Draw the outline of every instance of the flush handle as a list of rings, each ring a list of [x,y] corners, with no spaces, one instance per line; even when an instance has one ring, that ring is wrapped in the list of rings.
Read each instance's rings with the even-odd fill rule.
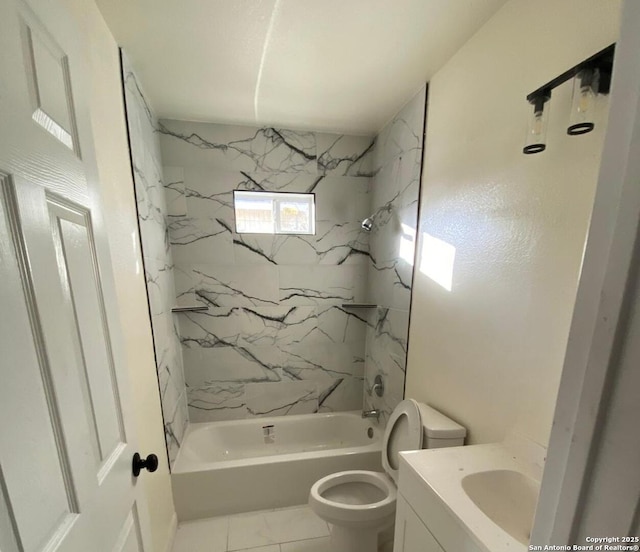
[[[154,454],[150,454],[146,459],[142,459],[139,453],[136,452],[133,457],[132,464],[132,472],[134,477],[138,477],[142,469],[145,469],[150,472],[154,472],[157,470],[159,462],[158,461],[158,457]]]

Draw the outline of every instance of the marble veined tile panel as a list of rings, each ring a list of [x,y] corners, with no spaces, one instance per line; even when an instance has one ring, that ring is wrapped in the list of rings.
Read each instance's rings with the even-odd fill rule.
[[[163,159],[166,165],[187,166],[209,166],[234,170],[257,172],[303,172],[317,174],[317,154],[316,137],[314,133],[265,127],[261,128],[170,120],[161,120],[159,126],[160,140]]]
[[[156,362],[163,414],[165,422],[165,435],[170,464],[174,460],[178,451],[188,419],[181,349],[170,308],[175,305],[173,266],[167,228],[167,220],[171,214],[184,214],[184,195],[181,191],[181,172],[179,168],[167,168],[171,180],[165,185],[157,131],[157,121],[145,98],[140,86],[129,66],[127,59],[123,55],[124,65],[125,95],[137,208],[149,301]],[[168,193],[171,200],[171,213],[164,196]]]
[[[372,180],[371,185],[371,211],[375,217],[374,230],[379,230],[389,223],[398,223],[398,211],[411,205],[417,206],[420,181],[420,165],[419,154],[414,152],[396,158],[390,163],[382,168]]]
[[[256,234],[233,234],[233,242],[234,260],[237,265],[254,265],[266,264],[274,266],[281,264],[288,264],[313,265],[318,263],[322,253],[316,249],[316,236],[310,235],[278,235]]]
[[[331,390],[337,386],[333,383],[323,386],[313,381],[289,381],[276,383],[243,383],[221,384],[203,388],[188,388],[190,421],[215,421],[256,417],[314,413],[318,411],[320,398],[331,394]]]
[[[236,186],[233,189],[252,191],[265,191],[289,193],[317,193],[318,187],[326,178],[322,175],[313,175],[305,173],[259,173],[242,171],[239,175]]]
[[[248,345],[259,346],[276,345],[280,347],[303,343],[339,343],[351,341],[362,341],[365,337],[366,323],[360,315],[337,305],[316,307],[304,306],[274,307],[254,307],[209,308],[208,312],[198,313],[184,313],[180,315],[180,334],[183,345],[190,348],[243,347]]]
[[[160,174],[139,167],[134,160],[134,182],[139,224],[144,255],[158,258],[169,253],[169,245],[165,215],[164,193]]]
[[[144,270],[150,311],[152,315],[162,314],[165,306],[162,301],[162,291],[158,266],[159,261],[154,257],[144,257]]]
[[[296,265],[279,265],[277,269],[279,276],[279,300],[281,304],[294,305],[320,305],[365,302],[366,293],[367,265],[344,264],[342,265],[321,265],[312,267]]]
[[[284,172],[258,172],[233,170],[216,167],[189,166],[185,168],[185,185],[187,194],[197,198],[201,197],[216,201],[217,195],[228,193],[234,190],[272,191],[277,192],[312,193],[316,191],[318,186],[326,177],[306,173]]]
[[[165,342],[158,343],[156,346],[156,359],[160,382],[161,397],[164,397],[165,391],[173,393],[174,399],[168,402],[174,403],[177,398],[184,388],[185,382],[184,378],[182,354],[178,336],[174,335],[168,335]],[[164,319],[164,315],[157,317],[153,317],[152,322],[159,327],[167,327],[168,322]]]
[[[183,346],[191,348],[242,347],[248,345],[264,346],[273,345],[279,328],[284,326],[288,312],[287,308],[282,309],[274,308],[267,314],[264,309],[259,313],[254,309],[245,309],[240,307],[216,308],[210,307],[207,312],[182,313],[180,317],[180,334]]]
[[[279,306],[278,266],[267,264],[256,266],[249,270],[241,266],[209,263],[211,264],[182,264],[175,269],[176,293],[179,301],[183,304],[203,304],[215,307],[240,306],[244,307],[267,306]]]
[[[423,87],[391,120],[383,129],[377,138],[373,166],[375,172],[387,164],[396,157],[409,151],[422,148],[423,136],[423,126],[426,96],[426,87]]]
[[[361,377],[359,378],[349,378],[341,380],[335,388],[332,388],[331,393],[325,396],[321,396],[319,400],[319,412],[334,412],[354,410],[363,410],[363,396],[362,398],[363,382]]]
[[[393,291],[391,301],[388,306],[395,310],[400,310],[409,311],[411,302],[411,291],[413,270],[413,266],[405,262],[399,262],[395,268],[393,275],[392,287]]]
[[[186,199],[185,192],[185,182],[184,169],[181,167],[163,166],[164,186],[164,191],[168,217],[183,217],[187,215]]]
[[[396,221],[395,228],[380,229],[372,230],[370,237],[370,250],[373,252],[372,259],[375,259],[375,267],[381,270],[395,267],[401,259],[401,254],[412,260],[408,253],[401,249],[406,245],[415,246],[415,240],[412,240],[410,244],[403,244],[404,234],[402,227]]]
[[[314,413],[318,411],[318,403],[321,390],[317,382],[305,380],[282,382],[276,384],[270,383],[250,383],[245,386],[245,393],[244,397],[249,415],[254,416],[287,415]]]
[[[385,414],[385,421],[389,417],[394,408],[403,399],[406,364],[406,353],[409,316],[408,311],[383,308],[377,309],[375,327],[368,329],[367,338],[365,367],[365,403],[374,408],[380,408]],[[372,393],[373,381],[376,375],[381,375],[385,385],[385,394],[381,399]]]
[[[317,226],[316,243],[315,247],[320,264],[338,265],[347,264],[367,264],[369,257],[369,234],[362,229],[360,220],[337,224],[320,221]]]
[[[362,378],[329,380],[323,382],[307,381],[293,381],[277,383],[224,384],[201,388],[188,388],[189,415],[192,422],[220,421],[265,416],[278,416],[324,412],[355,410],[362,408]]]
[[[360,221],[371,214],[369,191],[370,178],[326,176],[320,180],[314,190],[316,205],[316,220],[337,223]]]
[[[188,423],[188,415],[187,394],[184,388],[181,396],[176,404],[175,409],[172,415],[165,419],[165,437],[167,444],[170,464],[173,465],[180,447],[183,441]]]
[[[361,379],[364,372],[364,342],[361,340],[334,344],[322,344],[290,345],[282,349],[283,356],[282,365],[284,373],[291,378],[321,381],[336,379]]]
[[[129,129],[130,141],[133,160],[141,163],[145,163],[150,160],[157,163],[161,158],[154,153],[159,151],[159,145],[157,133],[157,120],[151,108],[147,102],[141,87],[125,56],[123,72],[124,78],[125,97],[127,106],[127,122]],[[146,156],[150,152],[154,152],[151,156]]]
[[[284,377],[285,355],[281,349],[273,345],[261,346],[247,345],[240,347],[196,348],[185,348],[183,352],[185,367],[185,377],[187,385],[192,388],[201,388],[219,384],[242,383],[278,382],[291,377]]]
[[[377,303],[388,308],[401,309],[408,310],[410,305],[411,288],[410,286],[412,271],[412,267],[404,263],[398,262],[392,265],[377,266],[372,268],[369,274],[368,286],[372,296],[376,298]]]
[[[155,343],[156,362],[160,380],[162,380],[162,374],[167,374],[171,381],[171,386],[175,391],[178,396],[184,388],[185,384],[182,351],[180,341],[175,328],[172,323],[172,315],[168,314],[164,314],[158,316],[152,317],[152,324],[166,333],[165,337],[161,340]],[[168,400],[169,404],[174,401]],[[161,388],[161,397],[163,397]]]
[[[334,343],[357,342],[366,338],[366,321],[360,313],[350,309],[345,309],[338,305],[325,306],[315,307],[315,312],[318,318],[318,327],[322,334],[327,339],[320,339],[316,342],[330,342]],[[297,307],[304,309],[309,307]],[[292,343],[299,343],[299,340]]]
[[[158,259],[150,257],[144,257],[145,276],[147,285],[147,291],[152,315],[157,315],[165,313],[170,313],[175,302],[174,279],[174,269],[173,265],[169,264],[170,258]]]
[[[406,359],[407,347],[408,325],[409,319],[407,311],[394,309],[382,308],[378,308],[376,327],[372,329],[372,334],[374,338],[372,350],[375,354],[384,352],[387,355],[392,356],[398,359]],[[404,364],[400,367],[404,371]]]
[[[166,356],[164,351],[169,349],[172,345],[173,329],[171,325],[171,320],[170,315],[163,313],[151,317],[152,333],[153,335],[156,359]],[[158,360],[155,361],[158,365]]]
[[[210,263],[233,264],[233,235],[226,221],[215,217],[199,218],[186,217],[173,219],[169,226],[169,234],[173,259],[176,264]]]
[[[195,187],[193,182],[189,175],[186,177],[185,192],[186,216],[193,218],[219,218],[225,221],[228,226],[234,229],[233,188],[225,186],[223,188],[220,181],[216,181],[216,186],[207,187],[203,186]],[[225,171],[220,171],[223,175],[228,176],[236,175],[240,173]]]
[[[280,235],[234,234],[233,243],[236,264],[245,265],[256,264],[289,265],[293,264],[304,265],[326,264],[330,265],[355,264],[366,264],[369,254],[368,234],[361,229],[360,221],[339,223],[316,221],[316,235]]]
[[[247,405],[244,399],[244,383],[225,383],[219,385],[202,388],[187,388],[189,418],[192,423],[241,419],[248,417]]]
[[[319,345],[299,346],[291,345],[280,347],[271,346],[257,347],[250,346],[233,348],[229,347],[212,349],[184,349],[187,385],[191,388],[202,388],[240,383],[273,383],[297,381],[309,381],[316,382],[327,396],[337,388],[340,393],[346,388],[352,389],[354,385],[359,386],[359,400],[362,394],[364,341],[325,346]]]
[[[373,159],[375,138],[367,136],[353,136],[321,133],[317,135],[318,161],[318,170],[320,174],[342,176],[349,176],[370,177],[373,173]]]
[[[185,390],[184,382],[178,387],[172,375],[168,366],[166,365],[162,365],[158,372],[161,396],[161,404],[164,418],[166,422],[174,417],[175,411],[181,397]]]

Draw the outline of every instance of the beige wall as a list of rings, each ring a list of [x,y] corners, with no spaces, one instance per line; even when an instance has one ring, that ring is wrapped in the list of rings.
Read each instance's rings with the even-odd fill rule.
[[[574,138],[566,135],[571,97],[570,82],[552,93],[547,152],[527,157],[521,153],[529,110],[525,100],[526,94],[617,39],[620,1],[592,0],[511,0],[437,73],[430,83],[420,228],[420,252],[425,232],[456,247],[451,292],[430,280],[420,269],[423,259],[419,258],[415,273],[409,346],[406,396],[432,404],[470,429],[470,444],[501,440],[512,429],[547,445],[596,182],[605,124],[589,135]]]
[[[173,536],[175,515],[166,455],[157,379],[154,360],[145,284],[139,243],[137,221],[123,107],[118,51],[117,46],[102,17],[93,3],[68,1],[78,7],[72,8],[82,18],[89,37],[87,45],[91,61],[91,116],[104,211],[103,215],[109,231],[110,248],[126,354],[132,387],[130,395],[134,402],[139,450],[144,454],[155,452],[161,461],[157,473],[139,478],[139,483],[148,505],[151,530],[152,552],[165,552]]]

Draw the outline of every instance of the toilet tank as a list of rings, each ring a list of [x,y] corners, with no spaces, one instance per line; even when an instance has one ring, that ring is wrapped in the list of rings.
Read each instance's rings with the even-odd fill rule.
[[[463,445],[466,434],[466,429],[457,423],[428,405],[423,404],[419,404],[423,429],[423,448],[428,449],[450,447]]]

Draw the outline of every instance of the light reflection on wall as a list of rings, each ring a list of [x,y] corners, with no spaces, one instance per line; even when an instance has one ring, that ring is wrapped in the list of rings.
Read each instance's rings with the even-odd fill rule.
[[[134,253],[136,260],[136,269],[135,271],[136,275],[140,275],[142,271],[141,270],[140,261],[138,255],[138,239],[137,234],[135,231],[131,233],[131,237],[133,246]]]
[[[452,291],[452,280],[456,249],[453,245],[434,237],[423,231],[420,267],[421,272],[448,291]]]
[[[399,257],[413,267],[414,261],[416,232],[417,230],[401,222],[402,233],[400,238]]]

